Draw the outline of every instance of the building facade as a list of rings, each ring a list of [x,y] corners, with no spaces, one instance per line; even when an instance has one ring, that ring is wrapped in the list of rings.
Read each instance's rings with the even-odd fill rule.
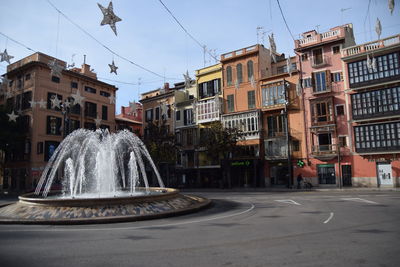
[[[8,66],[6,76],[8,80],[7,93],[3,100],[9,112],[13,112],[18,115],[17,121],[23,122],[26,127],[26,142],[23,151],[15,151],[7,155],[5,173],[2,183],[3,190],[20,192],[29,191],[34,189],[48,161],[63,138],[75,129],[82,128],[92,129],[101,128],[115,130],[115,105],[112,100],[117,90],[115,86],[99,81],[96,74],[90,70],[90,66],[84,63],[81,68],[65,69],[61,71],[59,75],[52,74],[48,64],[53,61],[65,68],[67,63],[41,53],[36,53]]]
[[[304,103],[306,140],[308,158],[302,171],[303,177],[309,180],[312,184],[322,186],[344,186],[342,177],[351,176],[351,167],[352,161],[349,146],[349,132],[346,115],[349,111],[345,103],[345,98],[341,56],[340,50],[355,44],[352,25],[347,24],[342,26],[335,27],[324,33],[318,33],[314,30],[302,34],[303,38],[295,41],[295,50],[298,56],[298,61],[303,90],[302,95]]]
[[[127,107],[121,106],[121,113],[115,116],[116,125],[116,129],[117,131],[126,129],[136,134],[137,136],[142,137],[143,135],[142,118],[143,120],[143,108],[141,104],[139,103],[133,102]]]
[[[346,103],[348,125],[350,129],[349,133],[351,141],[349,145],[352,156],[352,175],[348,181],[354,186],[363,187],[394,187],[399,186],[400,168],[400,42],[400,35],[396,35],[387,38],[359,45],[349,47],[342,50],[342,57],[345,73]]]
[[[221,55],[221,60],[223,76],[223,87],[224,113],[222,116],[222,123],[227,128],[232,127],[240,129],[244,134],[244,140],[239,142],[241,149],[228,160],[224,160],[224,170],[228,172],[227,187],[259,187],[265,185],[264,175],[263,144],[262,138],[261,101],[262,96],[259,87],[259,81],[260,79],[271,75],[271,60],[270,51],[261,45],[255,45],[227,53]]]

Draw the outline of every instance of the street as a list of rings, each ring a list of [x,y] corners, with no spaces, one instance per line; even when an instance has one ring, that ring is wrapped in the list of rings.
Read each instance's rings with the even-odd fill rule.
[[[339,266],[398,266],[400,261],[400,192],[382,191],[328,191],[326,192],[190,192],[192,194],[206,197],[213,200],[213,205],[209,208],[193,214],[156,220],[113,224],[65,226],[22,225],[0,225],[0,254],[1,266]]]

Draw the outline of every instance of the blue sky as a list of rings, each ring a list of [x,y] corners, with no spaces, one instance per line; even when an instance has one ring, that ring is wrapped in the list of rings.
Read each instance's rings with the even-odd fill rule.
[[[116,85],[119,89],[117,95],[117,114],[121,105],[128,105],[129,101],[138,100],[139,94],[160,87],[165,81],[171,84],[183,80],[183,74],[188,70],[191,77],[194,77],[194,71],[204,66],[203,51],[195,42],[188,37],[163,7],[158,0],[113,0],[114,13],[123,20],[117,24],[118,37],[114,35],[109,25],[99,26],[103,16],[96,3],[108,6],[109,1],[99,0],[49,0],[66,15],[101,42],[119,54],[163,77],[149,73],[113,55],[64,18],[45,0],[0,0],[0,32],[35,50],[54,56],[71,63],[73,54],[74,63],[79,67],[83,61],[83,55],[87,55],[87,62],[97,73],[100,80]],[[162,0],[189,32],[200,42],[210,49],[214,49],[217,56],[221,54],[257,43],[256,27],[261,26],[269,33],[274,32],[278,52],[293,55],[293,41],[283,22],[276,0],[185,0]],[[374,29],[376,18],[380,18],[383,29],[382,38],[400,33],[400,4],[397,0],[393,16],[389,12],[387,0],[371,0],[370,10],[367,16],[368,0],[338,0],[334,1],[318,0],[279,0],[286,19],[296,40],[302,32],[314,29],[324,32],[335,26],[353,22],[356,40],[358,44],[378,39]],[[0,35],[0,50],[7,48],[8,53],[14,56],[13,62],[34,53]],[[118,67],[118,75],[111,74],[108,65],[113,59]],[[7,63],[0,62],[0,72],[5,73]],[[207,65],[216,63],[210,56],[206,56]],[[137,84],[140,77],[141,85]],[[268,47],[267,40],[264,45]]]

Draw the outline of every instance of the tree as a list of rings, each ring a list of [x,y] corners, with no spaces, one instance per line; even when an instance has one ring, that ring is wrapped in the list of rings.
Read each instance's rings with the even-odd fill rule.
[[[224,128],[221,122],[217,121],[212,123],[208,128],[203,128],[200,140],[200,145],[206,149],[207,156],[211,158],[213,161],[221,159],[228,159],[229,157],[234,151],[237,146],[238,141],[242,140],[243,136],[243,132],[237,128]]]

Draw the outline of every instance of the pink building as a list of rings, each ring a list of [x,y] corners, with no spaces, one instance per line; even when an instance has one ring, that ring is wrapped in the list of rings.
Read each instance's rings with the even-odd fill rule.
[[[351,150],[353,171],[352,180],[352,186],[379,187],[395,187],[400,185],[400,88],[400,34],[386,38],[347,48],[342,51],[342,60],[344,61],[346,98],[346,106],[351,137],[349,145]]]
[[[352,161],[349,146],[349,134],[347,120],[348,106],[346,106],[342,68],[341,49],[355,45],[352,24],[347,24],[342,26],[334,27],[329,32],[319,33],[314,30],[302,34],[303,38],[295,41],[295,51],[298,56],[298,65],[300,69],[300,78],[302,82],[302,94],[304,113],[304,130],[306,134],[306,150],[305,167],[296,167],[295,173],[301,173],[304,178],[315,185],[324,186],[332,186],[351,185],[352,167]]]
[[[133,132],[140,137],[141,136],[143,135],[142,122],[143,113],[143,109],[142,104],[133,102],[129,107],[127,107],[121,106],[121,114],[119,114],[115,116],[116,124],[116,130],[120,130],[127,129]]]

